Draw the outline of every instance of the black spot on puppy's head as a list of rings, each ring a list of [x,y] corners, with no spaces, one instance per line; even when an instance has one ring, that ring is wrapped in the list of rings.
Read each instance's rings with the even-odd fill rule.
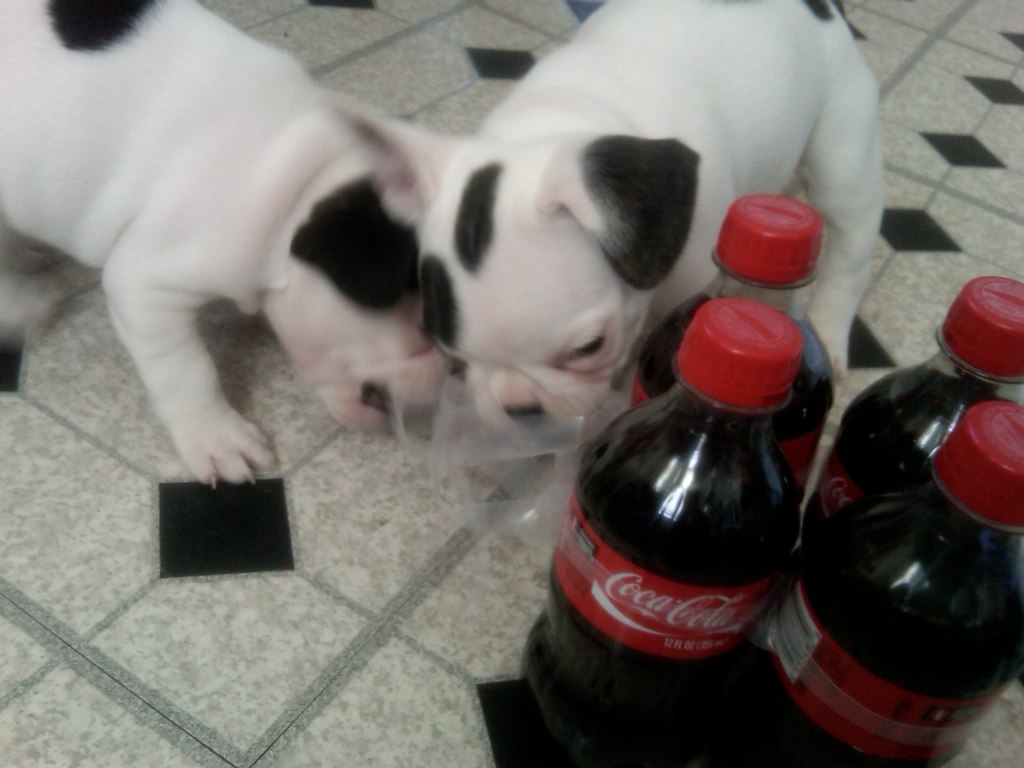
[[[66,48],[81,51],[97,51],[106,49],[124,40],[137,30],[146,14],[163,0],[49,0],[48,9],[54,30]]]
[[[309,218],[296,232],[291,243],[291,252],[297,258],[319,269],[350,300],[368,309],[383,310],[393,307],[408,293],[416,289],[417,242],[412,229],[392,221],[383,209],[378,195],[367,178],[341,188],[314,207]]]
[[[603,232],[595,233],[602,250],[617,274],[631,286],[642,289],[652,289],[667,276],[682,251],[691,227],[696,198],[699,156],[692,150],[675,139],[652,140],[630,136],[611,135],[594,140],[583,153],[583,171],[585,184],[607,224]]]
[[[483,167],[474,172],[468,181],[461,200],[455,227],[455,240],[457,252],[461,263],[468,271],[473,272],[478,268],[492,239],[497,183],[502,167],[498,164],[494,163]]]
[[[434,338],[450,349],[455,347],[458,333],[458,310],[450,277],[446,268],[436,256],[427,255],[423,258],[420,268],[420,277],[424,306],[424,325],[428,333]]]

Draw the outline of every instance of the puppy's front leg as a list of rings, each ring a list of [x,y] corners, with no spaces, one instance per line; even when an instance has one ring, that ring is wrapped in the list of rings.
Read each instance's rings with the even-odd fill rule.
[[[810,202],[821,214],[826,227],[826,252],[818,267],[818,273],[809,315],[829,351],[835,373],[840,376],[846,372],[850,329],[860,303],[871,282],[871,256],[884,208],[885,186],[876,89],[873,78],[863,63],[858,62],[849,72],[823,109],[804,156],[800,171],[806,185]]]
[[[103,283],[115,329],[131,355],[148,390],[157,413],[169,430],[179,455],[197,479],[215,485],[218,477],[233,483],[253,480],[253,469],[267,469],[275,463],[267,438],[228,404],[223,395],[215,367],[198,333],[196,314],[205,297],[175,289],[155,287],[150,276],[141,275],[141,270],[111,262],[104,270]]]

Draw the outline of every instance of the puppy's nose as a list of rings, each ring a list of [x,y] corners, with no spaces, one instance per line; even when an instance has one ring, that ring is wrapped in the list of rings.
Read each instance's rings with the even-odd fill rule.
[[[362,384],[360,401],[365,405],[385,413],[388,411],[390,397],[386,389],[383,385],[369,381]]]
[[[537,420],[545,414],[543,407],[540,403],[531,403],[529,404],[503,405],[503,409],[508,416],[514,420],[521,423],[526,423]]]

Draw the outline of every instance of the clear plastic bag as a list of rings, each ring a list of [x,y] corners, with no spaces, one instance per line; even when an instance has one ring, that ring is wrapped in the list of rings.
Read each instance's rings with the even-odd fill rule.
[[[476,412],[471,396],[460,377],[448,376],[436,406],[432,410],[393,404],[392,420],[395,433],[406,447],[418,453],[426,461],[436,494],[456,512],[464,526],[480,532],[496,531],[552,542],[573,485],[579,453],[583,443],[627,407],[626,394],[614,393],[599,412],[567,422],[541,418],[526,424],[511,422],[501,428],[485,423]]]

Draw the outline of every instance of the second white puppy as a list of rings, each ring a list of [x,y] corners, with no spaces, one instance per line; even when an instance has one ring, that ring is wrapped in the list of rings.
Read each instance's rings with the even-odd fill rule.
[[[386,206],[419,227],[426,323],[440,344],[468,363],[467,374],[479,410],[492,418],[542,411],[563,417],[586,413],[603,401],[615,373],[624,367],[643,324],[706,284],[714,269],[710,254],[729,203],[748,193],[781,191],[797,172],[825,222],[828,248],[821,263],[811,315],[839,370],[844,369],[850,324],[870,277],[870,254],[879,228],[884,194],[876,85],[834,0],[611,0],[583,24],[571,41],[539,62],[485,120],[478,135],[454,140],[366,115],[362,128],[378,149],[378,179]]]

